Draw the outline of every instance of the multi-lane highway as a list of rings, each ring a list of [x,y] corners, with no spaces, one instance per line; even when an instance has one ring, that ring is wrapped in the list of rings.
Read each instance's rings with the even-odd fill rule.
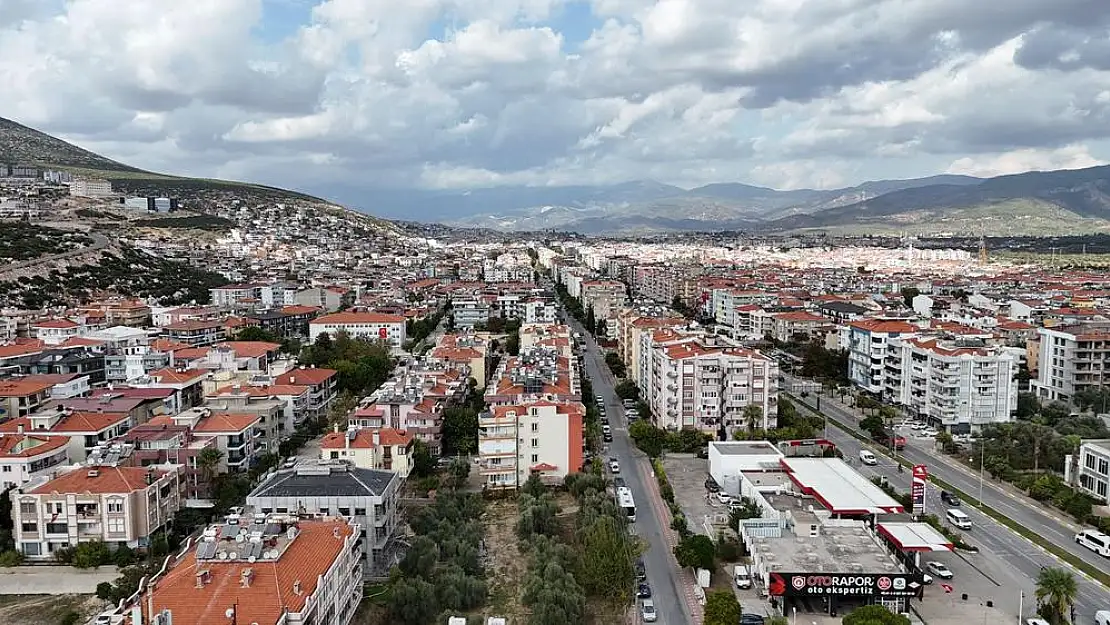
[[[1076,603],[1077,625],[1093,624],[1094,611],[1110,608],[1110,592],[1098,582],[1093,581],[975,508],[972,501],[961,507],[972,518],[973,530],[965,532],[968,542],[980,548],[980,553],[959,556],[968,566],[968,574],[982,573],[991,584],[978,584],[976,590],[992,599],[995,605],[1017,616],[1020,592],[1024,592],[1025,599],[1022,617],[1034,616],[1035,602],[1032,598],[1037,577],[1042,567],[1064,567],[1074,572],[1080,589]],[[961,472],[936,463],[922,451],[907,447],[905,458],[911,462],[928,465],[931,476],[935,475],[970,494],[978,494],[978,483],[971,484],[968,477]],[[880,465],[875,467],[858,466],[865,475],[885,476],[895,488],[908,491],[910,479],[909,471],[899,472],[893,460],[880,455]],[[831,425],[828,429],[828,438],[841,448],[846,458],[855,459],[864,446],[859,440]],[[984,502],[1020,521],[1030,514],[1022,508],[1023,504],[1001,494],[1001,500],[988,497],[988,490],[984,487]],[[927,511],[943,519],[946,506],[939,500],[939,489],[930,485],[927,497]],[[845,411],[836,411],[834,403],[822,401],[821,409],[837,420],[846,423],[856,423],[853,417]],[[1070,534],[1061,538],[1063,544],[1076,547]],[[951,582],[961,594],[968,590],[961,588],[959,577]],[[1088,551],[1086,555],[1098,556]],[[867,446],[874,451],[879,448]]]
[[[631,444],[622,406],[614,390],[613,379],[603,360],[603,356],[590,335],[572,318],[567,318],[572,330],[583,335],[585,344],[584,373],[590,380],[595,394],[603,396],[613,432],[613,440],[605,454],[617,458],[622,471],[621,475],[634,495],[637,511],[636,529],[639,536],[649,542],[649,548],[643,557],[648,582],[652,589],[655,607],[658,613],[658,623],[665,625],[679,625],[693,622],[675,566],[671,563],[670,548],[664,532],[667,528],[660,502],[652,494],[656,490],[646,481],[651,479],[646,458]]]

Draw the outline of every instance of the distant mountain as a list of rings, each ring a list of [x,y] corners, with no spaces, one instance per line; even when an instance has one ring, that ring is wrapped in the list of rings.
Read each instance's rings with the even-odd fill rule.
[[[958,184],[944,178],[940,183],[895,190],[874,197],[804,215],[789,216],[768,222],[766,227],[776,230],[816,229],[827,228],[865,230],[901,227],[908,231],[922,231],[921,225],[931,226],[926,230],[951,232],[957,224],[961,233],[988,234],[1059,234],[1091,229],[1110,230],[1110,165],[1084,169],[1023,173]]]
[[[608,186],[530,187],[505,187],[457,191],[385,191],[370,194],[363,203],[375,213],[425,221],[440,221],[461,227],[494,229],[519,232],[555,229],[589,234],[642,233],[679,230],[751,229],[766,221],[793,215],[803,215],[849,204],[890,191],[944,183],[953,185],[976,184],[980,179],[963,176],[935,176],[925,179],[868,182],[856,187],[828,190],[809,189],[784,191],[738,183],[719,183],[688,190],[652,181],[640,181]]]
[[[37,165],[42,166],[78,168],[103,171],[148,173],[80,148],[65,141],[0,116],[0,163]]]

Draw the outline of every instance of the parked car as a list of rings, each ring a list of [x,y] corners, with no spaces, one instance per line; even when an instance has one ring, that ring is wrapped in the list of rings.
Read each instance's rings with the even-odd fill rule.
[[[928,428],[921,430],[920,437],[931,438],[935,438],[940,432],[932,428]]]
[[[930,574],[941,579],[953,579],[953,574],[947,566],[940,562],[935,561],[931,561],[926,564],[926,570]]]
[[[715,481],[712,476],[707,476],[704,484],[706,489],[711,492],[720,492],[720,487]]]
[[[747,589],[752,587],[752,581],[750,571],[747,565],[741,565],[743,564],[734,566],[734,582],[738,589]]]
[[[698,449],[695,453],[695,457],[699,459],[707,459],[709,455],[708,452],[708,447],[703,447]]]
[[[739,625],[764,625],[765,621],[765,617],[761,615],[750,613],[743,613],[740,618]]]
[[[733,500],[732,496],[722,491],[718,491],[716,494],[719,502],[726,505],[732,502]]]
[[[961,501],[959,499],[955,494],[948,491],[942,490],[940,494],[941,501],[946,504],[954,507],[958,507],[961,505]]]
[[[595,396],[596,402],[597,404],[602,405],[604,404],[604,397],[601,395],[597,395]]]
[[[603,442],[609,443],[613,442],[613,437],[611,433],[604,433],[603,436]]]
[[[641,605],[641,614],[643,622],[656,622],[657,618],[657,614],[655,608],[654,603],[652,599],[643,599]]]
[[[614,458],[609,458],[609,467],[611,472],[615,474],[620,473],[620,469],[619,462]]]
[[[638,558],[635,563],[635,568],[637,580],[642,582],[646,580],[646,568],[642,558]]]
[[[626,486],[625,480],[621,477],[614,477],[613,482],[614,488],[621,488]]]
[[[604,426],[606,426],[610,425],[610,422],[608,418],[604,416],[603,415],[600,419],[600,423]]]
[[[652,595],[650,586],[646,583],[639,583],[637,589],[637,597],[642,599],[651,598]]]

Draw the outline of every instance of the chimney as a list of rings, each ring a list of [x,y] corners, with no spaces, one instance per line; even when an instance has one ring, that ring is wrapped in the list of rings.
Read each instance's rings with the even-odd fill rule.
[[[21,423],[17,425],[17,433],[21,435],[23,435],[25,431],[25,425]]]
[[[294,581],[293,586],[293,592],[299,597],[302,593],[302,587],[301,580],[297,579],[299,580]]]
[[[333,427],[333,433],[338,433],[339,427],[339,425],[338,424],[334,424]]]
[[[240,579],[241,587],[245,588],[249,588],[253,579],[254,574],[253,569],[249,567],[242,569]]]
[[[378,448],[381,444],[380,439],[380,431],[375,429],[372,433],[372,443],[374,448]]]
[[[291,375],[289,384],[291,385],[295,385],[296,383],[296,377]]]

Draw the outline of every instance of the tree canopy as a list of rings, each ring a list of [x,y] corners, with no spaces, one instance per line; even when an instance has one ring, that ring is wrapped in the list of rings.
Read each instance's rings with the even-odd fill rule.
[[[736,625],[740,620],[742,609],[739,602],[731,589],[722,589],[707,592],[704,614],[704,625]]]

